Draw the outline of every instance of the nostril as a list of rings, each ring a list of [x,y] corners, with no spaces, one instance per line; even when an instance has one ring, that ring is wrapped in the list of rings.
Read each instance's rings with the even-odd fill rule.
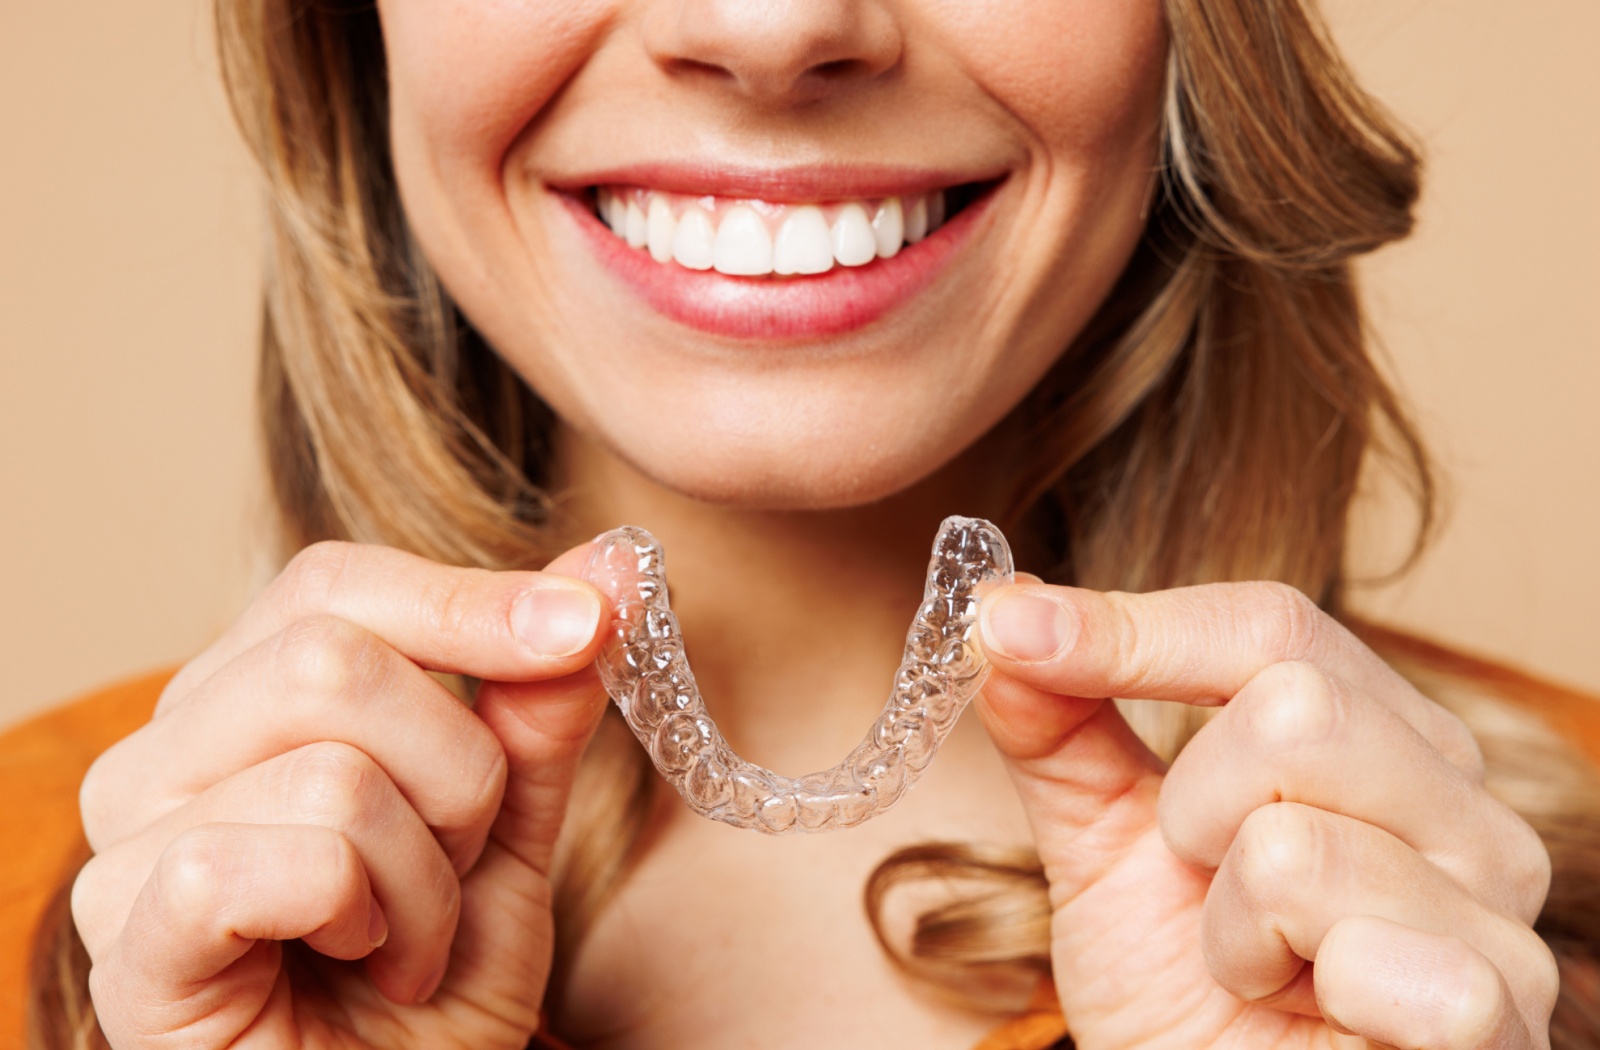
[[[826,80],[848,79],[853,76],[867,72],[866,64],[858,59],[840,59],[820,63],[812,67],[808,72],[814,76]]]
[[[716,63],[689,58],[679,57],[670,60],[666,65],[668,73],[702,77],[718,80],[730,80],[737,79],[732,71]]]

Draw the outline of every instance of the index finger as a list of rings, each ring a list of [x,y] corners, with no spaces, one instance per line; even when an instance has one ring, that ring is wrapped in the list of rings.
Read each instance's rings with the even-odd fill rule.
[[[1141,594],[1102,592],[1037,583],[1017,583],[987,595],[980,613],[980,636],[996,670],[1041,690],[1078,697],[1165,700],[1200,706],[1224,705],[1265,669],[1281,662],[1306,662],[1355,691],[1374,697],[1408,722],[1463,769],[1481,765],[1475,742],[1459,720],[1419,692],[1302,592],[1278,582],[1208,584]]]
[[[226,664],[297,621],[330,614],[365,629],[426,670],[504,681],[525,681],[562,676],[578,670],[591,660],[607,615],[606,599],[599,591],[576,577],[589,545],[568,551],[541,571],[496,571],[443,565],[398,549],[326,540],[303,549],[216,643],[180,670],[164,692],[156,712],[165,710]]]

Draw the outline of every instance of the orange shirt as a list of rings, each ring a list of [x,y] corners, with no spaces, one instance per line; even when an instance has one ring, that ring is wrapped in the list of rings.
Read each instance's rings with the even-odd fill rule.
[[[149,720],[159,693],[174,672],[169,670],[122,682],[0,733],[0,847],[6,858],[0,868],[0,1047],[22,1045],[25,990],[34,935],[43,911],[65,878],[87,855],[78,815],[77,788],[96,755]],[[1600,706],[1594,698],[1390,629],[1363,624],[1357,628],[1364,641],[1391,659],[1427,671],[1470,681],[1532,710],[1600,764]],[[975,1050],[1047,1050],[1068,1034],[1051,989],[1044,985],[1033,1008],[992,1032]],[[543,1035],[533,1045],[560,1050],[563,1043]]]

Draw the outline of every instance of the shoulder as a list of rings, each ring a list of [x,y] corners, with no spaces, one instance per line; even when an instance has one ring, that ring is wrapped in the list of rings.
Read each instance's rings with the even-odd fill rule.
[[[0,851],[6,859],[0,867],[0,1045],[9,1045],[8,1036],[20,1035],[24,994],[32,943],[40,916],[72,868],[86,855],[77,808],[77,788],[90,764],[106,748],[147,721],[161,692],[176,670],[167,669],[117,683],[50,710],[0,732]]]

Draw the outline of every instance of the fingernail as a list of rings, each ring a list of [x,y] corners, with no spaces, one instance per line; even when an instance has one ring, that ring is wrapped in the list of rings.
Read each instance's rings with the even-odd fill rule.
[[[1015,592],[1005,595],[992,605],[986,603],[980,613],[984,642],[1012,660],[1027,662],[1041,661],[1050,658],[1065,648],[1073,633],[1073,624],[1067,610],[1055,601],[1025,592]]]
[[[388,929],[386,918],[376,899],[373,899],[370,904],[369,917],[369,943],[374,950],[380,947],[387,941]]]
[[[419,985],[417,994],[414,1001],[418,1003],[424,1002],[433,996],[441,983],[446,971],[446,966],[442,966],[432,974]]]
[[[519,638],[533,650],[547,657],[565,657],[582,650],[593,638],[599,626],[602,605],[592,591],[576,586],[547,583],[527,592],[514,606],[511,616],[512,628]]]

